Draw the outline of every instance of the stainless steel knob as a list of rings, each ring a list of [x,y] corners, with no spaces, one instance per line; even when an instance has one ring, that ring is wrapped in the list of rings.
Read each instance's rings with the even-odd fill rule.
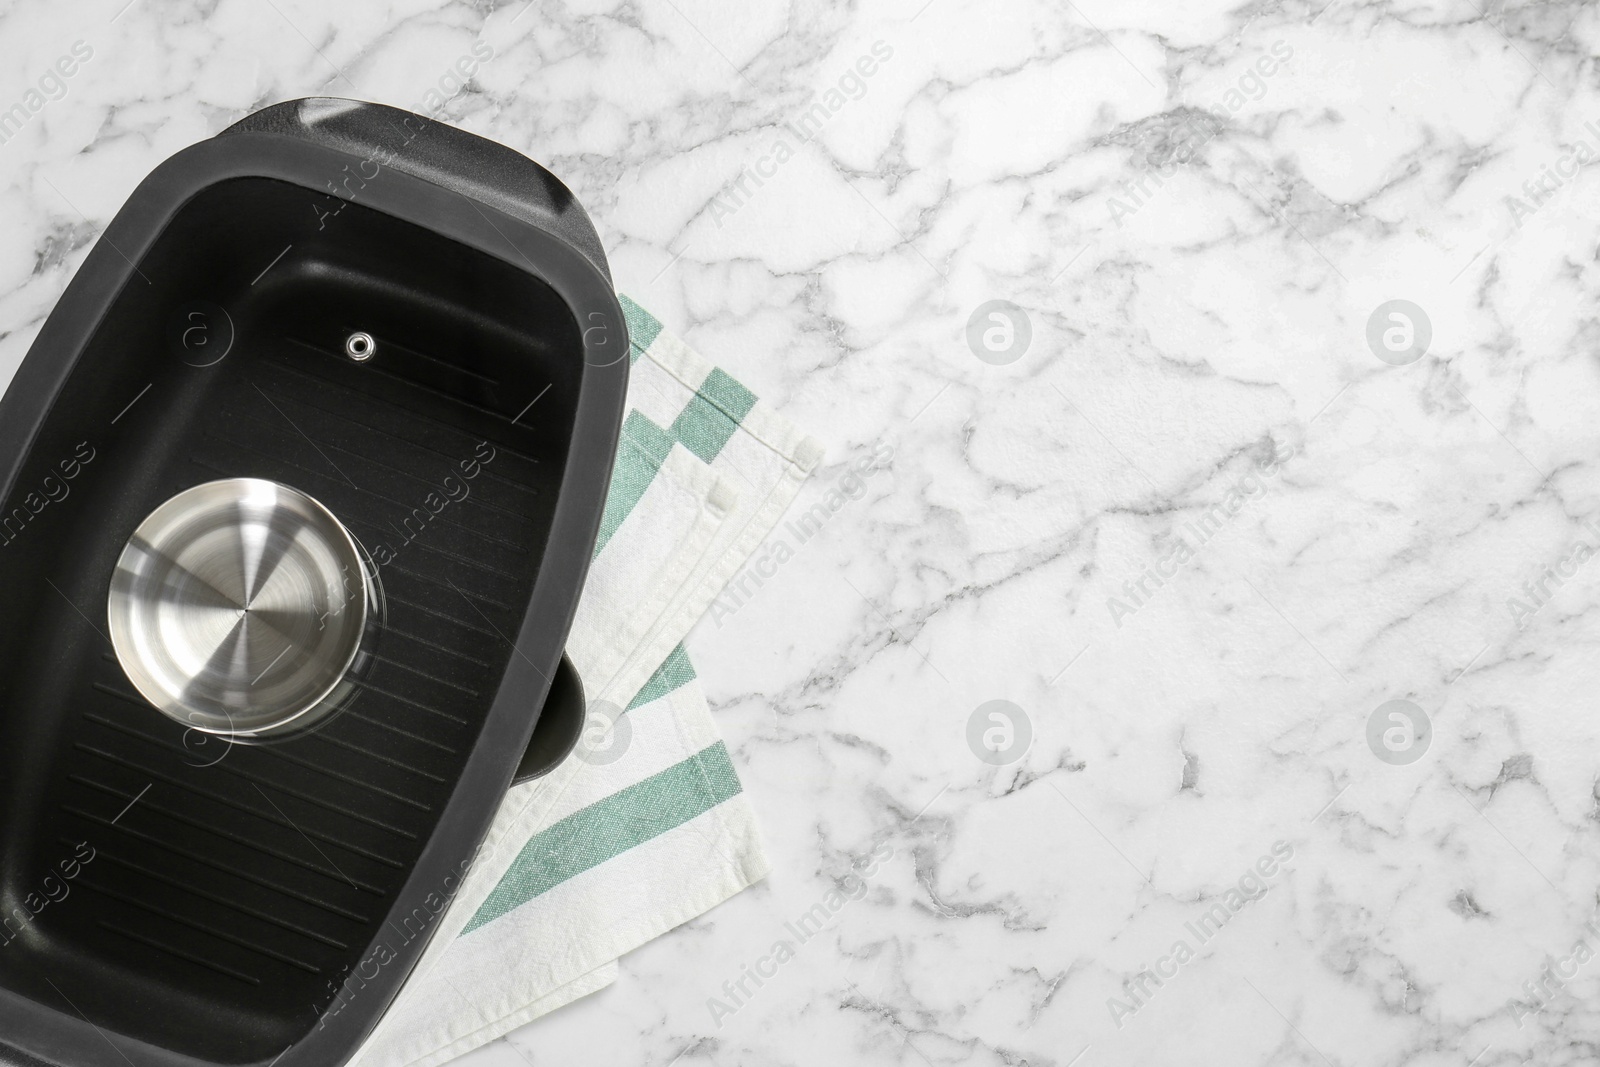
[[[327,508],[294,488],[259,479],[230,479],[192,487],[161,505],[139,526],[124,549],[112,581],[108,607],[111,640],[121,665],[140,694],[173,719],[204,732],[250,738],[298,729],[321,717],[343,698],[380,604],[376,581],[356,540]]]

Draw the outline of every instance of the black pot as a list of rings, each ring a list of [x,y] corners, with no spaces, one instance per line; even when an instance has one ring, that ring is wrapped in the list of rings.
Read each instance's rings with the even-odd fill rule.
[[[0,1061],[126,1067],[261,1063],[298,1067],[344,1064],[396,994],[469,868],[509,785],[555,766],[572,748],[583,714],[582,688],[561,655],[599,529],[625,401],[628,337],[601,246],[585,213],[558,179],[519,153],[435,121],[379,105],[318,98],[274,106],[171,158],[142,183],[106,230],[44,326],[0,406],[0,592],[0,967]],[[348,701],[303,734],[245,744],[190,728],[153,708],[128,681],[107,638],[107,591],[130,534],[163,502],[200,483],[230,478],[274,480],[320,500],[361,543],[384,593],[383,617]]]

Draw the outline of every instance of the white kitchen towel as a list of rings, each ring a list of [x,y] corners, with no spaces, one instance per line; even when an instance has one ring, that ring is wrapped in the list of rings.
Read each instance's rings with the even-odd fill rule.
[[[567,647],[594,700],[626,704],[708,609],[712,601],[770,533],[822,456],[822,447],[718,367],[713,367],[625,295],[622,301],[630,332],[632,366],[625,423],[594,563]],[[658,518],[661,495],[672,485],[685,498],[703,497],[711,510],[725,513],[723,521],[691,532],[681,520]],[[716,485],[690,484],[696,469]],[[696,552],[676,542],[695,537]]]
[[[591,700],[590,726],[578,753],[545,779],[511,791],[426,953],[387,1016],[354,1061],[365,1067],[433,1067],[614,981],[619,956],[716,906],[765,875],[767,867],[755,820],[681,641],[780,518],[822,456],[822,448],[730,376],[707,363],[628,297],[621,297],[630,332],[632,368],[625,423],[595,557],[567,647]]]

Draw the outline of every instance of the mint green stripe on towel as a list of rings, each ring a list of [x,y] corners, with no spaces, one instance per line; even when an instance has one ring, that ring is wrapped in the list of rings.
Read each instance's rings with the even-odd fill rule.
[[[630,711],[664,697],[696,678],[696,674],[682,644],[674,648],[662,665],[648,681],[625,710]]]
[[[714,368],[706,378],[694,397],[675,420],[670,433],[707,464],[713,462],[759,398],[719,368]]]
[[[713,462],[759,398],[719,368],[714,368],[669,429],[663,429],[636,410],[630,411],[624,422],[610,490],[593,556],[597,556],[644,495],[676,441],[707,463]]]
[[[684,824],[740,793],[742,789],[724,744],[718,742],[682,762],[579,811],[538,834],[525,845],[501,881],[464,930],[463,936],[505,915],[577,875]]]
[[[610,490],[593,556],[597,557],[648,489],[675,441],[707,464],[714,462],[759,398],[720,368],[713,368],[668,429],[659,427],[637,411],[630,411],[625,421]],[[630,358],[635,362],[662,334],[662,324],[627,296],[618,294],[630,334]]]
[[[674,438],[638,411],[630,411],[625,420],[620,439],[611,483],[594,554],[598,554],[643,496],[670,452]]]
[[[630,363],[635,362],[654,342],[662,330],[662,324],[649,313],[626,296],[619,293],[619,301],[623,311],[630,338]]]

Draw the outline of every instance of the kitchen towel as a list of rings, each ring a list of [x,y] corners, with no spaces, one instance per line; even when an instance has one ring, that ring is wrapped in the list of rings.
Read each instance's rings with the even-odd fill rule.
[[[428,949],[394,1005],[354,1061],[364,1067],[429,1067],[446,1062],[615,980],[619,956],[705,912],[765,876],[767,867],[754,816],[681,641],[771,531],[822,456],[822,448],[725,372],[710,365],[624,295],[632,364],[626,417],[596,552],[567,647],[591,703],[589,723],[577,753],[547,778],[512,790]]]

